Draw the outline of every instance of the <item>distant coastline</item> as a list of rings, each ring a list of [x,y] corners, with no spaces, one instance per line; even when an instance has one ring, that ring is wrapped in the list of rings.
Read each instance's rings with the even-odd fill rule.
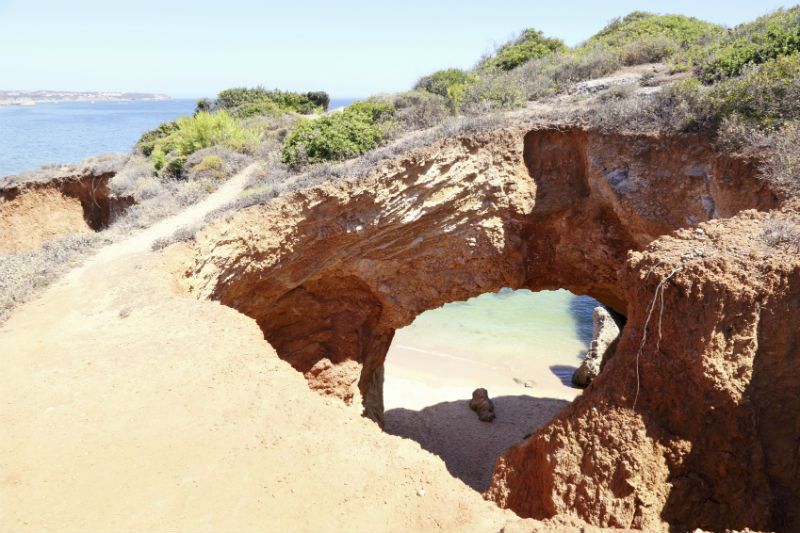
[[[29,106],[46,103],[87,102],[145,101],[168,100],[172,98],[166,94],[122,92],[102,91],[62,91],[44,90],[30,91],[0,90],[0,106]]]

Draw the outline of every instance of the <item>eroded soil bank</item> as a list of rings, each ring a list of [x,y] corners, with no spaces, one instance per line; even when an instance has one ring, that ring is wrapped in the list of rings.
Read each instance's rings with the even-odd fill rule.
[[[36,249],[47,241],[81,233],[87,233],[104,229],[134,202],[129,198],[118,198],[110,192],[108,184],[117,170],[82,170],[75,168],[35,181],[0,184],[0,253],[14,253]]]
[[[394,332],[425,310],[504,287],[538,290],[561,288],[592,296],[629,317],[614,363],[574,406],[500,459],[487,496],[523,516],[542,517],[573,515],[599,525],[660,529],[705,527],[714,531],[734,527],[797,529],[800,501],[790,479],[797,479],[799,429],[779,407],[797,390],[797,347],[791,332],[797,331],[797,254],[770,249],[762,237],[770,219],[763,211],[779,208],[776,196],[757,177],[754,163],[717,154],[704,139],[690,135],[666,138],[638,135],[606,135],[575,129],[517,127],[443,140],[400,159],[381,163],[368,174],[308,189],[235,214],[200,233],[186,277],[196,295],[213,298],[254,318],[278,354],[305,375],[311,388],[364,407],[366,416],[382,421],[382,363]],[[781,320],[762,320],[764,307]],[[791,217],[790,212],[775,212],[771,217]],[[773,378],[787,387],[767,386]]]

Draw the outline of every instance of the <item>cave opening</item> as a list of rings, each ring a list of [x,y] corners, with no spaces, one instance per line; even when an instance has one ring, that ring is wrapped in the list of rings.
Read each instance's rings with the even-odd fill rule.
[[[396,331],[384,364],[384,428],[388,433],[417,441],[422,447],[442,458],[451,474],[479,492],[488,488],[496,459],[510,446],[522,440],[553,418],[582,391],[571,381],[592,341],[593,313],[601,304],[589,296],[579,296],[565,290],[535,292],[505,288],[496,293],[486,293],[465,301],[453,302],[421,314],[408,326]],[[476,388],[486,388],[493,403],[496,419],[491,422],[481,422],[468,405],[472,394]]]

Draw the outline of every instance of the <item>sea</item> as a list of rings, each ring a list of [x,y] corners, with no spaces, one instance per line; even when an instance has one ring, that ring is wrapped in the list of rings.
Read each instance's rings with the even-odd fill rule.
[[[186,115],[192,115],[197,99],[172,99],[156,101],[103,102],[73,102],[42,104],[31,106],[0,106],[0,177],[54,163],[74,163],[93,155],[112,152],[126,152],[130,150],[142,134],[164,122]],[[351,98],[331,99],[330,108],[342,107],[356,101]]]
[[[585,296],[577,296],[565,290],[537,292],[505,289],[422,313],[411,325],[396,332],[393,345],[442,358],[465,358],[524,378],[525,362],[537,357],[554,361],[549,370],[567,386],[572,372],[577,366],[591,339],[591,314],[597,302]],[[142,133],[165,121],[191,114],[195,107],[196,99],[172,99],[157,101],[38,104],[34,106],[0,106],[0,176],[33,169],[45,164],[77,162],[89,156],[111,152],[125,152],[131,149]],[[330,109],[348,105],[356,100],[343,98],[331,100]],[[391,350],[388,358],[396,357]]]
[[[435,359],[439,370],[451,374],[464,367],[484,368],[487,373],[506,376],[521,383],[536,383],[537,393],[544,384],[549,391],[560,390],[565,398],[573,397],[563,388],[572,388],[571,375],[580,364],[592,338],[592,312],[600,303],[590,297],[576,295],[566,290],[532,292],[528,290],[512,290],[507,288],[495,293],[486,293],[462,302],[453,302],[421,314],[409,325],[396,332],[387,359],[387,376],[392,368],[404,366],[401,358],[414,354],[423,354],[427,358]],[[440,376],[441,380],[460,377],[456,375]]]

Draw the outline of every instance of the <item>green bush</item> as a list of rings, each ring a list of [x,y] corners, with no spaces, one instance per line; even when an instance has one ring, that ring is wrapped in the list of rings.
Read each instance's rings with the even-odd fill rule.
[[[213,102],[207,98],[203,98],[197,101],[196,105],[195,114],[203,111],[208,112],[212,112]]]
[[[592,109],[589,118],[593,125],[606,129],[653,129],[663,131],[689,131],[702,132],[712,136],[735,137],[743,138],[759,136],[759,131],[766,132],[774,131],[783,125],[800,119],[800,54],[778,58],[759,65],[748,65],[740,76],[724,80],[712,86],[704,85],[699,79],[691,78],[669,85],[649,99],[632,98],[618,102],[607,101],[601,106]],[[731,139],[723,139],[729,145]]]
[[[502,71],[494,73],[486,71],[482,74],[478,81],[466,87],[460,109],[470,114],[477,114],[492,111],[513,109],[524,105],[526,99],[525,88],[521,81],[511,73]]]
[[[306,97],[315,105],[321,107],[323,111],[328,111],[330,102],[330,97],[326,92],[320,91],[315,91],[306,93]]]
[[[505,71],[512,70],[528,61],[546,56],[567,49],[560,39],[545,37],[541,30],[527,29],[515,40],[502,46],[494,55],[487,58],[481,62],[480,67],[487,69],[497,69]]]
[[[160,133],[149,135],[146,141],[149,150],[142,149],[152,160],[154,170],[159,174],[177,178],[181,177],[186,157],[203,148],[219,145],[241,152],[252,151],[258,143],[260,135],[255,130],[243,127],[225,111],[214,113],[200,112],[190,117],[183,117],[172,123],[167,123],[152,131]]]
[[[671,40],[679,47],[685,49],[696,43],[708,40],[725,32],[723,27],[691,17],[680,15],[656,15],[648,12],[636,11],[621,19],[617,18],[612,21],[602,30],[588,40],[587,44],[593,45],[600,44],[614,48],[621,49],[633,43],[641,42],[657,36]]]
[[[780,10],[750,23],[740,25],[727,35],[706,46],[697,47],[689,52],[689,61],[697,65],[698,76],[706,83],[712,83],[727,78],[739,75],[748,64],[760,64],[779,57],[798,53],[800,49],[800,6],[787,10]]]
[[[211,170],[221,170],[224,166],[224,161],[218,156],[214,155],[210,155],[203,158],[200,163],[195,166],[194,168],[197,172],[201,172]]]
[[[340,112],[325,115],[313,120],[304,119],[298,122],[294,129],[285,139],[282,150],[282,161],[292,167],[300,167],[304,165],[328,161],[340,161],[354,157],[380,145],[387,135],[387,130],[393,121],[394,108],[391,103],[377,100],[368,100],[350,105]]]
[[[259,102],[251,102],[240,105],[232,109],[229,113],[236,118],[243,119],[261,116],[276,117],[283,113],[282,112],[281,108],[273,102],[269,101],[261,101]]]
[[[136,146],[140,149],[145,156],[150,156],[154,149],[156,144],[162,139],[177,131],[178,127],[177,121],[169,121],[161,124],[157,127],[144,133],[138,141]]]
[[[414,88],[416,90],[422,90],[445,97],[448,97],[448,90],[452,87],[458,85],[466,85],[475,81],[477,77],[474,73],[465,71],[460,69],[453,68],[451,69],[440,70],[422,78],[418,81]]]
[[[626,43],[619,51],[621,63],[627,65],[636,65],[650,63],[662,62],[673,57],[681,51],[681,47],[677,41],[663,35],[642,36],[640,39]]]
[[[227,110],[233,114],[237,114],[236,109],[247,106],[251,110],[258,109],[259,104],[271,110],[270,104],[276,106],[280,112],[294,112],[304,114],[318,113],[324,111],[327,107],[329,100],[327,93],[321,92],[298,93],[276,90],[268,90],[262,87],[254,88],[232,88],[220,92],[214,103],[214,109]]]
[[[564,91],[572,84],[584,80],[601,77],[616,70],[620,65],[620,53],[605,46],[598,45],[594,46],[585,46],[550,55],[539,59],[530,61],[510,73],[519,80],[523,87],[527,99],[532,100]]]
[[[720,120],[725,117],[736,115],[755,126],[763,128],[779,125],[789,120],[800,119],[800,55],[796,54],[777,58],[759,65],[751,65],[744,67],[741,76],[721,81],[710,88],[708,97],[716,115]]]

